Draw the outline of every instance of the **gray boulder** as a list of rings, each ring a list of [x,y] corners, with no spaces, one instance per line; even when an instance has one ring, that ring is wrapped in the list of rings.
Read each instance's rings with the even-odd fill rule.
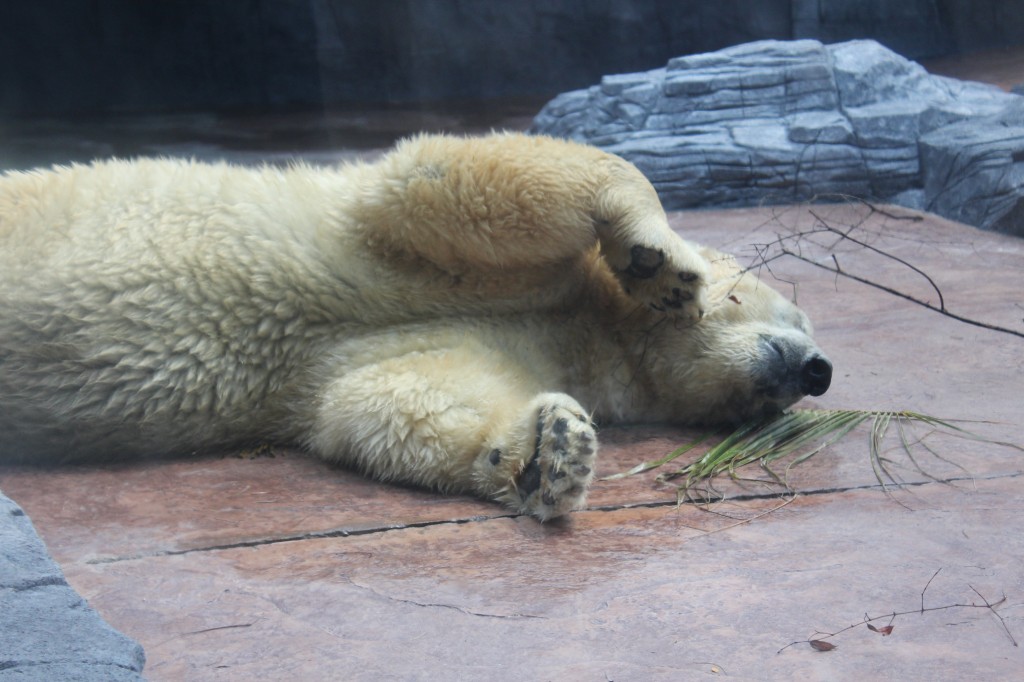
[[[663,68],[641,73],[606,76],[597,86],[560,95],[547,104],[534,121],[532,131],[590,143],[629,159],[648,175],[669,209],[737,206],[810,200],[825,195],[845,194],[921,208],[988,229],[1024,234],[1023,98],[986,85],[930,75],[923,68],[873,41],[861,40],[826,46],[814,40],[752,42],[716,52],[673,59]]]
[[[113,682],[142,680],[141,673],[145,660],[141,646],[110,627],[68,584],[59,568],[50,557],[28,518],[18,505],[0,493],[0,682],[8,680],[71,680],[87,682]]]
[[[981,121],[965,120],[929,132],[920,138],[924,208],[945,217],[988,229],[1024,236],[1024,98],[1018,96],[1016,101],[998,115]]]

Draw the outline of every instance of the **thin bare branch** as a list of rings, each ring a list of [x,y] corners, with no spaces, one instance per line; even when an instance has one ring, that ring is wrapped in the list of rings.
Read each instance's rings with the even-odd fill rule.
[[[808,208],[807,213],[814,218],[814,225],[806,229],[790,228],[788,234],[777,234],[774,242],[754,245],[755,255],[749,270],[766,270],[774,277],[770,263],[775,259],[788,256],[832,273],[875,288],[963,323],[988,330],[1024,338],[1024,331],[985,322],[952,312],[948,309],[940,286],[926,271],[908,261],[872,244],[864,238],[857,236],[858,231],[871,235],[882,236],[881,232],[872,232],[864,226],[870,217],[877,214],[888,220],[913,221],[918,222],[924,219],[920,216],[892,213],[858,197],[837,197],[850,203],[858,203],[869,209],[855,219],[839,226],[822,215],[820,210]],[[834,250],[845,241],[859,248],[893,261],[922,277],[938,297],[938,305],[856,274],[848,267],[842,267]],[[827,253],[821,258],[812,257],[804,247],[807,240]],[[775,212],[768,223],[783,225],[783,216]],[[811,238],[827,235],[833,239],[815,241]],[[1021,303],[1014,303],[1019,308]]]
[[[871,245],[863,241],[850,236],[850,231],[844,232],[832,227],[812,211],[809,211],[822,225],[825,229],[832,233],[839,235],[844,239],[880,255],[895,261],[922,276],[929,284],[936,293],[939,299],[939,311],[946,312],[943,294],[933,279],[925,272],[907,261]]]
[[[939,571],[936,571],[925,586],[921,593],[922,603],[920,610],[895,611],[870,618],[866,612],[863,620],[845,627],[834,632],[815,632],[810,638],[791,642],[778,650],[777,654],[793,646],[800,644],[811,644],[833,638],[850,630],[888,617],[890,626],[898,616],[902,616],[960,608],[966,609],[975,608],[987,609],[997,617],[1014,647],[1018,647],[1018,643],[1010,631],[1004,619],[994,608],[1007,602],[1005,595],[999,600],[991,603],[972,586],[968,585],[982,600],[984,604],[966,603],[956,603],[933,607],[923,607],[923,600],[924,593]],[[880,634],[892,633],[890,629]],[[815,646],[816,650],[825,650]],[[874,631],[879,632],[875,627]]]
[[[825,270],[867,285],[893,295],[904,299],[955,320],[977,327],[1024,338],[1024,332],[1019,331],[969,318],[936,307],[927,302],[905,293],[859,276],[834,268],[800,255],[787,249],[782,249],[782,253]]]
[[[994,604],[990,604],[987,599],[976,589],[972,585],[968,584],[968,587],[977,594],[980,599],[984,602],[984,606],[992,612],[1000,622],[1007,635],[1015,647],[1019,645],[1007,626],[1004,617],[995,611],[994,606],[1004,603],[1006,600],[1005,594],[1000,600]]]
[[[942,568],[941,567],[935,571],[935,572],[927,582],[922,591],[920,596],[921,600],[921,604],[920,611],[922,614],[925,611],[924,600],[925,593],[933,580],[941,572]]]
[[[872,213],[877,213],[887,218],[898,220],[914,222],[920,222],[924,220],[923,216],[915,214],[907,214],[901,215],[890,212],[880,208],[874,204],[860,197],[849,197],[852,199],[868,207]]]

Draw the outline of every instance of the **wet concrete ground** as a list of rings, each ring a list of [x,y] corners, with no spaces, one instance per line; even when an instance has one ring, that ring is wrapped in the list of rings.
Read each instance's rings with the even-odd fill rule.
[[[677,504],[675,487],[657,482],[657,472],[595,484],[589,508],[560,523],[540,524],[485,502],[374,483],[290,451],[227,453],[219,458],[41,470],[0,468],[0,489],[24,507],[72,584],[112,625],[144,644],[151,680],[354,679],[608,680],[751,679],[1017,679],[1024,665],[1024,536],[1024,454],[1013,448],[931,435],[916,452],[923,475],[891,439],[884,450],[904,488],[882,490],[873,471],[864,429],[788,473],[794,496],[764,482],[718,483],[726,499],[711,506]],[[794,295],[815,323],[818,340],[837,368],[830,392],[799,407],[903,409],[984,422],[965,425],[993,439],[1024,443],[1024,241],[905,211],[854,205],[687,212],[671,216],[679,233],[758,263],[759,246],[823,223],[842,229],[928,273],[952,313],[1018,333],[980,328],[788,256],[761,268],[764,281]],[[804,237],[801,251],[812,260],[936,304],[939,296],[928,281],[902,263],[848,242],[816,248]],[[666,453],[700,434],[666,427],[604,428],[598,475],[607,476]],[[278,125],[253,123],[253,141],[231,149],[184,131],[170,150],[245,160],[289,155],[288,136],[268,131],[308,127],[284,118]],[[375,153],[377,138],[368,133],[366,145],[296,145],[315,158]],[[826,653],[794,642],[823,637],[838,648]],[[895,626],[889,637],[870,631],[862,620],[894,613],[871,624]],[[215,138],[236,127],[207,118]],[[441,128],[466,124],[447,114],[434,119]],[[745,478],[767,478],[756,466],[738,472]]]

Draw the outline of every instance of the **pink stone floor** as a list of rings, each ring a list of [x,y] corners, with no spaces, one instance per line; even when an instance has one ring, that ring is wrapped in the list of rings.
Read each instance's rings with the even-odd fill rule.
[[[50,470],[0,468],[0,489],[24,507],[71,583],[112,625],[144,644],[150,680],[673,680],[1020,679],[1023,669],[1024,585],[1024,451],[968,440],[927,437],[936,454],[917,449],[920,473],[892,439],[884,449],[904,487],[882,490],[873,471],[864,430],[788,472],[792,496],[762,481],[718,482],[725,500],[709,506],[677,504],[674,486],[657,482],[657,472],[595,484],[588,508],[561,522],[541,524],[485,502],[374,483],[290,451],[227,453],[220,457]],[[761,268],[763,281],[797,297],[816,325],[817,339],[836,365],[833,388],[798,407],[902,409],[980,422],[964,425],[991,438],[1024,444],[1024,248],[1024,240],[981,231],[902,208],[854,206],[777,207],[672,214],[673,225],[688,238],[727,250],[756,266],[760,246],[821,223],[840,228],[927,273],[941,291],[948,312],[1016,331],[1018,336],[970,325],[792,257],[779,258]],[[803,240],[806,257],[936,304],[939,295],[922,276],[897,261],[847,241],[827,250]],[[669,452],[700,434],[665,426],[604,428],[598,475],[607,476]],[[870,632],[862,620],[895,612],[891,636]],[[804,641],[836,632],[833,652],[816,651]],[[767,478],[756,465],[736,472],[746,480]]]
[[[353,679],[446,679],[671,680],[724,676],[740,679],[1010,679],[1024,670],[1024,655],[1011,639],[1024,640],[1024,454],[1013,449],[964,440],[936,439],[933,446],[948,462],[922,452],[920,463],[937,481],[918,474],[896,446],[889,453],[907,486],[888,494],[879,488],[871,468],[865,432],[856,433],[843,443],[790,471],[791,498],[762,483],[721,483],[728,499],[707,508],[676,504],[675,488],[655,481],[656,472],[596,484],[589,509],[550,525],[510,516],[489,503],[382,485],[289,451],[48,471],[8,468],[0,472],[0,487],[26,509],[70,581],[109,622],[145,645],[152,680]],[[911,409],[945,417],[994,421],[969,426],[993,438],[1023,443],[1021,390],[1024,386],[1024,338],[977,328],[794,259],[782,258],[763,270],[764,281],[795,291],[837,368],[833,389],[801,407]],[[856,233],[930,274],[951,312],[1024,331],[1024,240],[979,231],[932,217],[900,221],[859,205],[677,213],[672,222],[683,234],[755,259],[753,246],[815,223],[809,209],[833,226],[859,225]],[[611,474],[670,451],[698,434],[664,427],[605,428],[599,475]],[[848,246],[836,250],[843,270],[935,301],[927,282],[897,262]],[[1007,600],[996,609],[956,608],[897,616],[887,638],[859,626],[830,639],[838,648],[826,653],[788,643],[833,632],[869,616],[920,609],[922,590],[937,570],[925,594],[925,607]],[[764,478],[755,466],[742,476]]]

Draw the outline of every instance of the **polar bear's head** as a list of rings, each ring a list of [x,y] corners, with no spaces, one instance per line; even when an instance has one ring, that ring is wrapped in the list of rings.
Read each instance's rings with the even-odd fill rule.
[[[674,327],[670,324],[660,325],[663,329],[652,333],[648,341],[649,362],[661,399],[672,412],[666,416],[672,421],[709,424],[732,423],[780,412],[805,396],[819,396],[826,392],[831,383],[832,364],[811,338],[812,328],[807,316],[795,305],[751,273],[740,268],[733,257],[705,248],[702,253],[712,265],[712,280],[709,293],[710,306],[700,323],[687,327]]]

